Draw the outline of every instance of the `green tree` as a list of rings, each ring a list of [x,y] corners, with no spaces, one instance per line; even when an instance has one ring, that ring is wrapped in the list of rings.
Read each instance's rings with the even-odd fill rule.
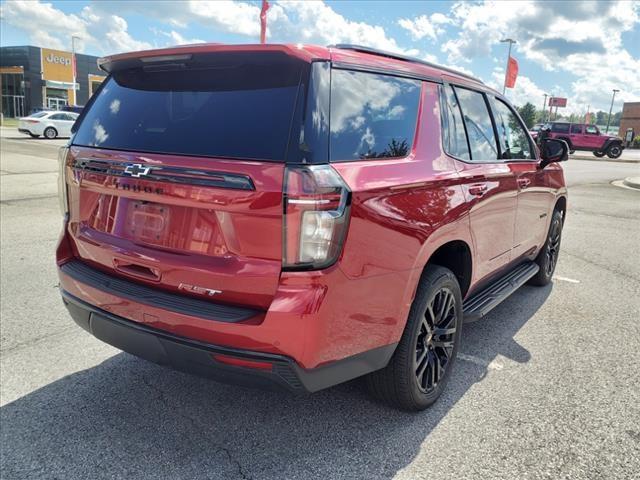
[[[611,121],[611,125],[618,126],[620,126],[620,122],[622,114],[622,111],[620,111],[613,114],[612,115]]]
[[[534,105],[528,102],[523,106],[518,108],[518,112],[522,118],[525,123],[527,128],[532,128],[536,121],[536,110]]]
[[[608,113],[603,111],[598,111],[596,114],[596,119],[595,123],[598,125],[606,125],[608,116]]]

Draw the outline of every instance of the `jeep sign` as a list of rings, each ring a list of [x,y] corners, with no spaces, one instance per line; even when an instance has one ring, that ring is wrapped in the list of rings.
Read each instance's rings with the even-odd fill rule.
[[[46,57],[45,56],[45,60],[50,63],[59,64],[68,66],[71,65],[71,59],[69,58],[64,57],[55,55],[51,53]]]

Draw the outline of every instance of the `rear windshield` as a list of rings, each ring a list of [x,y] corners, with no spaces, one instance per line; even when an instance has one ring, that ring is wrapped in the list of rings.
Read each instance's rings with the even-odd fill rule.
[[[75,145],[112,149],[187,155],[284,161],[302,72],[302,64],[282,55],[231,55],[218,54],[214,60],[157,71],[157,67],[138,68],[117,72],[110,76],[82,120],[73,141]]]

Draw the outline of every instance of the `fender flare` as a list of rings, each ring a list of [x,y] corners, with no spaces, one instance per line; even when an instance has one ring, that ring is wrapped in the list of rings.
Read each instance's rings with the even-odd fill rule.
[[[402,301],[403,309],[403,315],[408,314],[410,307],[413,302],[419,281],[426,266],[433,255],[438,249],[444,245],[455,241],[464,242],[469,248],[471,256],[471,282],[473,282],[473,271],[475,267],[475,243],[471,233],[468,215],[465,218],[443,226],[431,234],[423,243],[412,268],[405,290]],[[404,323],[398,326],[401,327],[397,333],[396,331],[394,337],[400,338],[405,325]],[[455,229],[456,235],[451,234]]]
[[[620,147],[624,149],[624,147],[623,142],[619,139],[615,138],[611,138],[606,140],[599,151],[606,152],[610,146],[615,144],[619,144]]]

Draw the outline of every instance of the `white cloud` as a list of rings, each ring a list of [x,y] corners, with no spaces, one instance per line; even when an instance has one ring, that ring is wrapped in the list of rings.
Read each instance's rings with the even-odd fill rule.
[[[430,16],[426,15],[422,15],[412,19],[405,18],[398,20],[398,25],[409,32],[413,40],[420,40],[426,37],[433,41],[437,40],[438,36],[445,32],[441,25],[451,24],[452,20],[440,13],[435,13]]]
[[[28,36],[31,43],[52,48],[70,50],[71,35],[81,37],[76,46],[77,50],[82,53],[89,44],[104,53],[111,53],[152,48],[149,43],[134,39],[128,31],[128,25],[124,18],[114,14],[107,14],[97,11],[90,6],[84,7],[79,15],[65,13],[57,9],[50,3],[44,3],[37,1],[11,0],[2,4],[1,11],[2,20],[13,27],[23,30]]]
[[[45,46],[56,49],[64,49],[69,48],[71,35],[78,35],[83,37],[88,37],[86,21],[76,15],[68,15],[56,9],[49,3],[42,3],[25,0],[5,1],[0,7],[2,21],[24,31],[34,44]]]
[[[417,53],[417,49],[403,50],[391,36],[381,26],[350,20],[333,10],[330,6],[319,0],[289,1],[272,2],[268,14],[268,41],[281,43],[313,43],[321,45],[340,43],[355,43],[402,53]],[[187,25],[194,22],[216,33],[220,32],[244,36],[247,41],[258,43],[260,30],[259,16],[260,8],[257,4],[239,1],[216,1],[192,0],[188,2],[156,2],[151,10],[147,1],[111,2],[100,2],[91,6],[104,12],[135,13],[151,16],[161,22],[167,23],[167,19],[171,19],[172,26]],[[211,38],[206,41],[216,41]]]
[[[514,105],[521,106],[528,102],[531,103],[538,109],[542,108],[545,93],[549,94],[536,84],[528,77],[520,74],[517,78],[515,88],[506,90],[506,96]],[[486,83],[493,88],[501,92],[505,73],[504,68],[500,67],[494,69],[490,78]],[[561,92],[559,90],[555,95],[560,96]]]
[[[169,31],[165,31],[158,29],[154,27],[150,27],[150,31],[158,36],[164,37],[169,40],[166,41],[164,46],[185,45],[201,43],[205,43],[203,39],[193,38],[189,39],[185,37],[180,33],[174,30]]]
[[[620,100],[636,100],[640,98],[640,60],[632,56],[623,46],[621,33],[631,30],[640,20],[640,3],[623,1],[613,2],[535,2],[531,1],[501,2],[486,1],[481,3],[459,2],[452,7],[451,16],[459,29],[458,36],[442,44],[442,51],[448,54],[449,62],[468,62],[474,58],[490,58],[493,49],[503,37],[508,36],[517,40],[514,51],[516,57],[523,56],[546,70],[566,72],[576,78],[568,95],[570,108],[586,110],[588,104],[602,109],[606,108],[613,87],[621,89]]]
[[[309,43],[316,43],[322,45],[341,43],[349,43],[360,44],[396,52],[401,52],[402,50],[393,38],[389,37],[381,26],[371,25],[364,22],[351,21],[336,12],[328,5],[320,1],[293,1],[289,2],[281,2],[273,6],[275,13],[274,17],[269,9],[269,28],[275,41],[285,41]]]

